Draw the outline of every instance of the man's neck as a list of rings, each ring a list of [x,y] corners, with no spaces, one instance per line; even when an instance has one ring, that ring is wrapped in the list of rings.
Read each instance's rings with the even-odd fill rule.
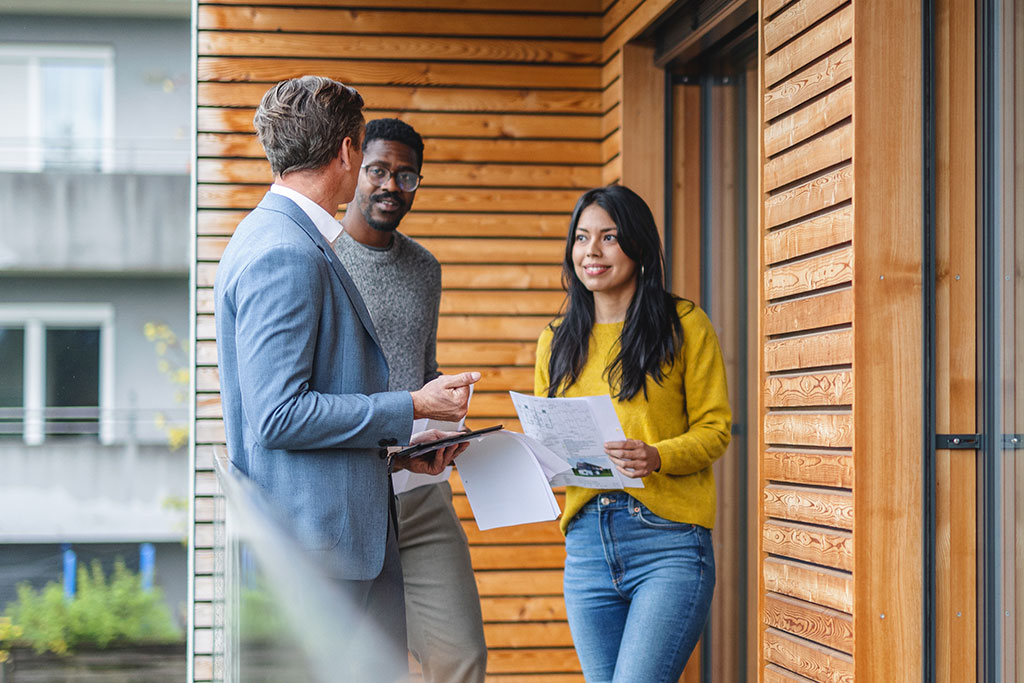
[[[285,176],[275,176],[275,183],[300,193],[320,206],[332,216],[337,213],[339,205],[337,198],[337,189],[334,184],[325,174],[312,171],[293,171]]]
[[[344,231],[350,235],[355,241],[367,246],[379,249],[386,249],[393,243],[394,232],[376,230],[367,224],[365,220],[356,207],[350,205],[341,221]]]

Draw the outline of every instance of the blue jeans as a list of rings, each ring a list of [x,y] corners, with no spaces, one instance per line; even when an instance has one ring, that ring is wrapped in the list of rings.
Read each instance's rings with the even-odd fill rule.
[[[653,683],[677,681],[706,624],[715,582],[715,567],[710,531],[702,526],[670,521],[653,514],[648,508],[624,492],[602,493],[587,503],[570,522],[567,532],[564,583],[565,603],[574,644],[587,682]]]

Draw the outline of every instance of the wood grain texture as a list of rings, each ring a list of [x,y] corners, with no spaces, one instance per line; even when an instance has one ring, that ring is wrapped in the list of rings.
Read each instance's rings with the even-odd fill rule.
[[[577,672],[581,670],[574,649],[570,648],[517,648],[515,649],[494,649],[489,651],[487,671],[489,675],[493,674],[518,673],[522,674],[537,673],[548,674],[552,672]],[[532,680],[532,676],[524,680]]]
[[[485,639],[489,647],[496,648],[557,647],[572,647],[572,640],[567,622],[554,622],[552,623],[484,623],[484,630]]]
[[[853,191],[853,167],[848,165],[838,169],[827,172],[789,189],[780,192],[767,198],[764,205],[765,227],[772,228],[815,212],[834,206],[851,198]]]
[[[392,35],[359,35],[232,31],[226,32],[204,30],[198,33],[198,55],[203,56],[306,57],[312,54],[329,55],[336,59],[356,59],[376,55],[386,55],[388,59],[526,63],[598,64],[600,60],[600,43],[596,41],[525,40],[517,39],[496,40],[487,38]]]
[[[359,84],[358,91],[373,108],[385,110],[412,110],[430,112],[525,112],[602,114],[607,110],[602,105],[602,92],[580,89],[571,84],[559,89],[522,88],[518,89],[493,89],[462,87],[436,88],[411,85],[375,85]],[[256,107],[270,86],[266,83],[205,82],[196,84],[200,107]]]
[[[765,88],[764,97],[764,112],[765,122],[770,121],[797,106],[825,92],[849,79],[853,73],[853,51],[852,46],[847,45],[807,66],[772,88]]]
[[[798,145],[773,158],[764,165],[764,190],[771,191],[850,159],[853,151],[853,125],[847,123]]]
[[[665,72],[654,65],[654,50],[653,46],[629,44],[622,48],[623,59],[622,132],[621,146],[622,172],[621,182],[636,191],[644,200],[653,213],[656,226],[664,226],[664,172],[665,138],[664,132]]]
[[[572,187],[577,193],[601,183],[601,169],[597,166],[537,164],[432,163],[426,162],[421,171],[423,176],[422,187],[498,187],[560,189]],[[257,159],[206,159],[199,159],[197,166],[199,183],[259,183],[265,188],[271,184],[272,177],[268,161]]]
[[[630,13],[626,19],[614,27],[607,24],[603,26],[605,39],[602,44],[602,56],[605,61],[622,48],[630,41],[635,39],[647,28],[668,8],[672,6],[674,0],[645,0],[637,4],[636,9]]]
[[[853,30],[853,6],[849,5],[816,26],[811,30],[798,37],[777,52],[765,58],[763,64],[765,85],[771,87],[797,70],[851,39]]]
[[[936,4],[935,37],[935,149],[937,172],[935,194],[936,266],[937,271],[935,317],[936,430],[940,433],[977,433],[977,330],[961,321],[977,319],[977,245],[973,226],[976,220],[976,194],[962,189],[976,186],[976,109],[973,91],[976,70],[975,5],[942,0]],[[973,680],[978,666],[978,618],[978,466],[974,451],[936,451],[936,655],[935,678],[938,683],[953,683]]]
[[[769,232],[763,238],[763,250],[766,263],[773,264],[781,261],[795,258],[851,241],[853,233],[853,206],[845,205],[835,210],[815,216],[787,227]]]
[[[768,661],[822,683],[853,683],[854,678],[853,658],[844,653],[796,638],[776,629],[768,628],[764,635],[764,658]]]
[[[767,377],[764,386],[764,397],[765,405],[773,408],[782,407],[803,407],[851,405],[854,400],[854,381],[852,372],[845,370],[834,372],[776,375]]]
[[[768,335],[778,335],[843,324],[851,322],[853,309],[853,291],[849,288],[784,301],[766,306],[763,319],[764,333]]]
[[[484,620],[491,622],[534,621],[549,621],[562,620],[566,618],[564,602],[560,595],[556,597],[489,597],[480,599]]]
[[[766,557],[762,563],[762,573],[765,590],[820,604],[849,614],[853,614],[854,594],[853,578],[850,573],[806,563],[791,558]]]
[[[544,327],[552,320],[550,315],[536,316],[498,316],[441,315],[439,318],[437,340],[467,341],[472,340],[508,340],[535,341]]]
[[[821,132],[852,115],[853,107],[853,84],[848,82],[839,87],[797,109],[792,110],[788,115],[765,127],[763,134],[765,155],[773,156],[788,148]]]
[[[763,669],[762,674],[763,678],[761,679],[763,683],[815,683],[810,679],[799,675],[773,664],[768,664]]]
[[[533,367],[536,349],[536,341],[522,342],[475,342],[452,341],[439,343],[437,347],[437,360],[442,367],[466,364],[474,366],[517,365]]]
[[[374,4],[375,7],[394,9],[465,10],[500,11],[508,10],[510,5],[508,0],[380,0]],[[579,13],[600,15],[603,9],[597,0],[561,0],[555,6],[548,0],[517,0],[515,7],[521,11],[562,14],[569,13]],[[367,5],[365,0],[303,0],[302,7],[363,8]],[[210,3],[204,0],[203,5],[241,5],[245,6],[282,5],[281,0],[216,0]]]
[[[770,20],[783,8],[795,2],[795,0],[763,0],[761,9],[762,13],[762,19]]]
[[[574,141],[561,142],[555,141],[528,140],[437,138],[427,138],[425,142],[424,158],[432,161],[490,163],[500,162],[598,164],[602,158],[602,142]],[[197,139],[199,157],[247,157],[255,159],[266,158],[255,134],[236,134],[200,133]]]
[[[196,74],[200,81],[241,82],[262,82],[271,85],[279,81],[314,73],[355,85],[357,89],[362,84],[387,85],[498,87],[560,87],[569,82],[582,89],[596,89],[600,87],[600,68],[591,66],[571,66],[527,64],[510,66],[497,64],[420,62],[389,62],[369,60],[300,59],[241,57],[199,57]]]
[[[853,278],[854,267],[852,247],[847,247],[823,254],[780,265],[765,271],[764,278],[765,295],[767,299],[773,299],[807,293],[815,290],[850,282]]]
[[[762,613],[765,624],[770,627],[796,635],[848,654],[853,654],[854,632],[852,617],[848,614],[807,602],[783,596],[769,594],[765,598]]]
[[[576,38],[597,38],[601,21],[599,17],[567,14],[541,16],[513,13],[403,11],[331,9],[301,9],[285,7],[240,7],[201,5],[196,16],[197,28],[201,30],[236,30],[242,27],[248,31],[283,32],[294,31],[316,33],[373,34],[385,31],[397,35],[416,35],[467,36],[494,35],[498,26],[504,38],[527,37]]]
[[[446,289],[539,289],[554,290],[560,288],[562,270],[560,266],[520,265],[478,265],[442,264],[442,286]]]
[[[498,571],[479,571],[476,575],[476,587],[481,597],[488,596],[543,595],[558,596],[562,594],[562,573],[560,569],[530,569],[526,570]]]
[[[700,301],[701,271],[700,267],[701,253],[700,242],[701,222],[700,178],[701,128],[700,86],[695,84],[673,86],[674,143],[673,163],[677,171],[673,176],[673,221],[674,231],[671,249],[671,282],[673,291],[694,301]]]
[[[845,452],[784,449],[768,449],[763,452],[761,465],[764,477],[769,481],[825,486],[852,488],[854,465],[852,454]]]
[[[762,547],[766,553],[802,560],[845,571],[852,571],[854,560],[854,542],[852,532],[834,530],[775,520],[767,520],[762,527]]]
[[[766,516],[797,522],[838,528],[852,531],[854,518],[853,498],[851,492],[777,484],[770,484],[764,488],[762,502]]]
[[[856,61],[854,120],[857,127],[855,142],[854,245],[857,268],[854,287],[856,313],[854,363],[859,391],[853,411],[857,441],[854,493],[857,516],[856,570],[856,595],[857,653],[872,653],[857,660],[857,675],[867,680],[905,681],[922,679],[924,630],[921,570],[923,520],[921,448],[924,438],[920,416],[923,391],[922,268],[923,137],[921,5],[898,3],[881,12],[857,11],[854,26]],[[892,78],[892,64],[900,64],[902,76],[897,83]]]
[[[417,190],[416,205],[426,211],[452,212],[461,209],[472,211],[481,211],[489,208],[498,212],[525,212],[529,211],[554,212],[570,212],[579,194],[577,190],[514,189],[504,188],[437,188],[425,187]],[[262,199],[268,189],[263,185],[218,185],[202,184],[197,187],[197,206],[202,209],[234,209],[255,207]]]
[[[799,34],[834,10],[847,2],[847,0],[801,0],[792,4],[784,11],[763,24],[762,36],[765,51],[771,53],[780,46]]]
[[[851,328],[791,336],[767,341],[764,346],[764,369],[769,372],[803,369],[852,363],[853,355],[853,333]]]
[[[397,118],[411,124],[423,137],[452,136],[453,130],[461,137],[515,139],[520,138],[587,139],[605,137],[602,133],[603,115],[552,114],[534,113],[412,112],[395,109],[383,109],[369,101],[363,115],[368,121],[380,118]],[[197,111],[197,127],[200,132],[235,132],[250,133],[254,131],[253,122],[254,108],[203,107]]]
[[[770,412],[764,416],[764,437],[767,444],[779,446],[791,445],[817,447],[850,448],[853,444],[853,416],[849,413],[824,413],[790,412]]]
[[[549,319],[553,318],[563,303],[565,296],[561,291],[554,292],[540,291],[512,292],[501,290],[484,291],[448,291],[441,297],[441,314],[506,314],[547,315]]]

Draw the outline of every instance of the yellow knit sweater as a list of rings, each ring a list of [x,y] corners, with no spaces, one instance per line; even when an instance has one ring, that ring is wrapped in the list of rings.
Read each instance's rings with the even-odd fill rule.
[[[713,528],[715,518],[716,496],[712,463],[722,455],[730,440],[731,412],[728,403],[725,369],[717,337],[706,314],[691,302],[681,299],[676,306],[683,329],[684,343],[673,365],[659,385],[648,377],[647,398],[640,392],[627,402],[611,399],[627,438],[638,439],[658,448],[662,462],[660,470],[643,478],[644,489],[630,489],[629,493],[658,515],[667,519]],[[589,345],[588,359],[578,381],[563,394],[568,397],[611,394],[605,370],[617,353],[622,322],[594,325]],[[546,328],[539,337],[535,370],[535,395],[546,396],[549,382],[549,364],[552,329]],[[561,527],[564,534],[569,522],[587,501],[599,494],[599,490],[568,486]]]

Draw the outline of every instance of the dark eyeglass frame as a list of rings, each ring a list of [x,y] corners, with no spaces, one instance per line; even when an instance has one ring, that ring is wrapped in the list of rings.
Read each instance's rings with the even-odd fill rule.
[[[413,192],[418,189],[423,176],[414,171],[408,170],[400,170],[395,172],[383,165],[378,163],[370,163],[361,166],[361,170],[366,171],[366,175],[369,181],[377,187],[383,187],[394,175],[398,188],[405,192]],[[383,170],[385,174],[381,179],[377,180],[366,170],[372,168]],[[403,176],[407,179],[410,177],[415,178],[415,182],[410,184],[407,180],[403,185]]]

